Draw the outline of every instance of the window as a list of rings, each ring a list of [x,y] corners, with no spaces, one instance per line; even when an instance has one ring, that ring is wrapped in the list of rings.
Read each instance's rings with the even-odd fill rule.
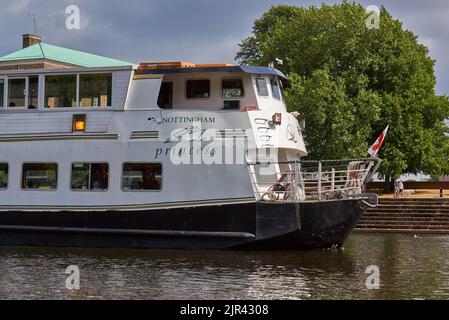
[[[162,165],[158,163],[125,163],[123,166],[123,181],[122,183],[124,191],[154,191],[161,190],[162,180]]]
[[[238,100],[225,100],[224,103],[224,110],[239,110],[240,108],[240,101]]]
[[[24,78],[19,78],[15,79],[9,79],[8,82],[8,106],[11,107],[25,107],[25,102],[26,102],[25,98],[26,90],[26,79]]]
[[[76,75],[53,75],[45,77],[45,108],[76,107],[76,101],[77,103],[76,93],[77,79]]]
[[[208,80],[188,80],[186,84],[186,95],[188,99],[201,98],[209,98],[210,96],[210,81]]]
[[[38,87],[39,77],[37,76],[30,76],[28,79],[29,83],[28,88],[28,109],[37,109],[38,105]]]
[[[81,74],[79,77],[79,99],[80,107],[106,107],[112,105],[111,101],[112,97],[112,74]]]
[[[271,86],[273,98],[280,100],[281,98],[280,89],[277,81],[275,80],[271,80]]]
[[[4,163],[0,163],[0,190],[3,189],[7,189],[8,185],[8,164]]]
[[[71,189],[78,191],[103,191],[108,189],[109,171],[109,167],[107,163],[72,163],[71,182]]]
[[[2,79],[0,79],[0,107],[3,107],[4,105],[4,80]]]
[[[22,182],[22,188],[28,190],[56,190],[57,186],[57,164],[53,163],[23,163]]]
[[[223,79],[222,82],[222,94],[224,98],[228,98],[243,97],[244,93],[244,91],[242,79],[238,78],[234,79]]]
[[[268,96],[268,89],[266,81],[264,78],[256,78],[256,83],[257,91],[259,96]]]
[[[172,103],[173,91],[173,82],[162,82],[161,87],[158,98],[158,106],[163,109],[172,109],[173,105]]]

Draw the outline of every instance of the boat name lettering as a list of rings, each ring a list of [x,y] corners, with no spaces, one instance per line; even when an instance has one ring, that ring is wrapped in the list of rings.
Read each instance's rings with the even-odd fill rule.
[[[215,123],[215,117],[203,117],[195,116],[189,117],[185,116],[187,117],[171,117],[163,118],[163,123],[191,123],[195,122],[204,123]]]

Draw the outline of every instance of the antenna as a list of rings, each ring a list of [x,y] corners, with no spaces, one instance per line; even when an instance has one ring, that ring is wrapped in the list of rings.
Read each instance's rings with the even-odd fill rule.
[[[35,35],[39,34],[37,32],[37,23],[36,14],[34,13],[29,13],[28,16],[32,16],[33,18],[33,34]]]

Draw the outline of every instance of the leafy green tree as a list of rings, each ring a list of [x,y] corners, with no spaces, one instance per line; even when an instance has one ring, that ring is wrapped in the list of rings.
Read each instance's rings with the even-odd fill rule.
[[[449,117],[449,100],[444,96],[436,96],[435,89],[434,61],[429,57],[428,49],[417,42],[417,37],[410,31],[404,29],[400,21],[392,18],[385,8],[381,8],[380,29],[368,29],[365,24],[369,15],[363,6],[345,1],[341,4],[315,7],[274,6],[255,22],[252,35],[240,43],[240,50],[236,57],[241,63],[263,65],[281,59],[284,63],[279,67],[290,77],[290,85],[284,92],[289,111],[299,111],[306,122],[306,136],[311,158],[320,159],[359,157],[367,156],[367,149],[389,123],[390,131],[380,155],[384,160],[381,170],[388,182],[406,172],[414,173],[423,172],[434,176],[449,173],[449,145],[448,128],[443,121]]]

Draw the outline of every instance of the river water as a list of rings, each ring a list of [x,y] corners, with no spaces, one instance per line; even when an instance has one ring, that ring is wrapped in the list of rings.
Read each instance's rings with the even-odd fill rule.
[[[423,236],[388,234],[369,234],[355,233],[350,237],[343,250],[299,252],[210,252],[84,249],[54,248],[0,248],[0,299],[449,299],[449,236]],[[66,268],[70,265],[76,265],[80,272],[80,290],[66,290]],[[369,266],[379,267],[380,288],[368,290],[366,284],[368,275],[366,271]]]

